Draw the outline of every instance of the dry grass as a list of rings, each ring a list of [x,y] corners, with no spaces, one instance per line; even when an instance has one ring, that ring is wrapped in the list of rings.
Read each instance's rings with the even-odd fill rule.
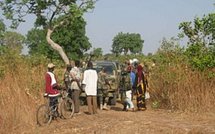
[[[36,125],[35,114],[37,106],[43,102],[42,94],[44,91],[44,73],[46,72],[46,68],[43,64],[39,64],[32,66],[31,64],[25,63],[25,60],[20,60],[16,65],[16,69],[12,66],[5,64],[6,67],[4,71],[5,73],[4,77],[0,80],[0,108],[1,106],[0,115],[0,133],[14,133],[18,129],[30,128]],[[168,108],[174,110],[179,110],[191,112],[209,112],[215,110],[215,92],[214,88],[215,86],[215,82],[214,78],[209,80],[204,73],[201,73],[190,70],[181,65],[177,66],[170,66],[161,71],[160,67],[155,68],[151,76],[150,84],[151,86],[151,99],[155,100],[160,102],[160,106],[164,108]],[[64,69],[55,71],[61,75],[58,79],[62,79],[61,76]]]
[[[173,110],[179,110],[187,112],[210,112],[215,111],[215,78],[208,78],[208,72],[201,72],[195,71],[190,69],[185,66],[178,64],[180,65],[168,66],[167,66],[161,71],[159,66],[151,76],[151,87],[152,91],[153,99],[160,102],[160,107],[167,108]]]
[[[37,107],[45,101],[43,95],[45,88],[45,82],[44,80],[46,71],[46,61],[39,62],[36,64],[28,61],[28,60],[21,58],[10,58],[12,62],[8,62],[6,58],[5,61],[0,59],[0,62],[3,62],[4,72],[4,77],[1,78],[0,85],[1,89],[0,90],[0,108],[1,106],[0,115],[0,133],[15,133],[18,128],[23,130],[26,128],[31,128],[36,125],[36,111]],[[64,69],[60,69],[56,68],[56,73],[60,73],[59,75],[61,76]],[[61,77],[58,78],[61,80]]]
[[[35,125],[36,124],[35,117],[35,112],[37,104],[41,99],[42,101],[41,94],[44,87],[44,68],[40,66],[34,67],[32,67],[27,64],[21,64],[14,68],[6,68],[5,73],[6,71],[5,76],[0,82],[0,88],[1,86],[0,93],[0,106],[2,110],[0,110],[0,115],[2,120],[0,126],[0,133],[12,133],[21,127],[23,128]]]

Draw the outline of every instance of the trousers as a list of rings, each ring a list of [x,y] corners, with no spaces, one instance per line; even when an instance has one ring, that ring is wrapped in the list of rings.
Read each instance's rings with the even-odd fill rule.
[[[74,89],[72,93],[72,98],[74,102],[74,105],[75,113],[79,113],[80,101],[79,97],[80,93],[80,90],[76,90]]]
[[[97,114],[97,97],[95,96],[87,96],[88,112],[91,114]]]

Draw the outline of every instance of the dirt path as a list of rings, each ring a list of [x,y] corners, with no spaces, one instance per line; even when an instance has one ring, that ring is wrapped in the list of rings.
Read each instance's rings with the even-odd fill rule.
[[[154,110],[149,108],[145,111],[141,111],[133,112],[130,111],[126,112],[122,111],[121,112],[122,108],[121,104],[117,104],[117,105],[113,107],[108,111],[103,111],[99,110],[99,114],[93,115],[88,115],[83,112],[87,112],[87,106],[82,106],[81,108],[82,114],[78,115],[74,115],[72,119],[65,120],[61,119],[55,120],[47,127],[39,127],[35,125],[31,130],[24,130],[20,133],[39,134],[49,134],[53,133],[58,134],[132,134],[176,134],[197,134],[195,133],[202,134],[215,134],[215,114],[208,115],[203,116],[193,115],[187,115],[180,113],[173,113],[163,110]]]

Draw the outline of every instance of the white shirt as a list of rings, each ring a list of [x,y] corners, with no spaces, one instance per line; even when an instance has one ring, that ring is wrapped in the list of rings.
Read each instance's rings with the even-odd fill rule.
[[[90,69],[88,69],[84,71],[84,74],[82,83],[86,85],[85,87],[85,91],[86,95],[89,95],[87,96],[91,95],[96,96],[97,94],[97,84],[98,76],[96,70]]]
[[[79,69],[80,68],[74,67],[73,67],[70,72],[70,74],[71,74],[76,78],[74,79],[80,80],[81,78],[81,73]],[[71,89],[73,89],[80,90],[78,85],[76,81],[73,81],[71,84]],[[81,83],[80,84],[81,86]]]

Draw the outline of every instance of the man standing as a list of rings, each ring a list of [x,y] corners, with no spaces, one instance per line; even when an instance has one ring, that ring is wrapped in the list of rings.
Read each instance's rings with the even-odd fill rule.
[[[57,83],[56,77],[54,73],[53,74],[55,66],[53,63],[49,63],[48,66],[48,70],[45,76],[45,80],[46,92],[48,94],[50,101],[49,100],[50,104],[48,105],[54,109],[53,105],[54,107],[58,102],[58,97],[60,94],[58,90],[60,89]]]
[[[121,94],[122,98],[121,96],[123,107],[123,111],[128,111],[128,107],[129,108],[133,111],[134,111],[134,106],[132,100],[132,85],[130,73],[125,67],[124,69],[121,73],[121,78],[120,82],[121,88],[122,92],[121,90]]]
[[[107,110],[109,109],[107,106],[109,100],[108,91],[111,87],[109,82],[107,78],[108,77],[106,72],[105,68],[101,68],[103,69],[99,72],[98,77],[99,77],[98,81],[98,84],[101,85],[97,87],[99,87],[99,91],[101,91],[100,102],[100,109]],[[104,106],[103,103],[103,97],[104,99]]]
[[[89,114],[97,114],[97,86],[98,76],[96,70],[93,69],[93,65],[92,62],[88,62],[87,67],[87,68],[84,72],[83,80],[82,84],[86,85],[85,86],[85,92],[87,96],[87,101]]]
[[[71,69],[70,73],[72,80],[71,84],[71,88],[73,92],[72,93],[72,98],[74,102],[75,106],[75,113],[79,113],[80,102],[79,98],[80,92],[81,86],[80,88],[81,82],[81,73],[79,68],[80,66],[80,61],[76,60],[75,63],[74,67]]]

